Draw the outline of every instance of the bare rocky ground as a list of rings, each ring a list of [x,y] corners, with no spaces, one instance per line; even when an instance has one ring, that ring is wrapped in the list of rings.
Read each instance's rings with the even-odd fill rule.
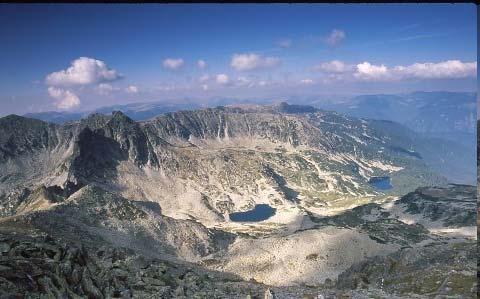
[[[3,227],[0,236],[0,298],[366,298],[372,294],[381,295],[382,291],[342,291],[329,288],[283,287],[271,287],[255,282],[244,281],[236,276],[225,273],[208,271],[194,265],[172,263],[164,260],[146,258],[127,249],[104,246],[96,249],[73,245],[53,238],[47,234],[31,232],[13,232]]]
[[[121,113],[115,112],[112,116],[94,115],[84,120],[60,126],[14,116],[0,118],[0,297],[11,298],[363,298],[471,298],[476,297],[476,188],[471,186],[445,184],[446,180],[437,174],[430,163],[443,154],[424,140],[396,124],[348,118],[338,114],[300,107],[281,105],[277,107],[221,108],[172,113],[138,124]],[[276,208],[276,214],[267,220],[253,223],[231,222],[229,213],[248,210],[260,203]],[[369,178],[389,175],[394,186],[393,190],[377,191],[369,183]]]
[[[393,208],[389,203],[361,206],[338,215],[312,219],[309,227],[288,235],[271,234],[261,237],[236,236],[233,243],[227,232],[223,238],[226,244],[218,245],[218,239],[198,241],[181,238],[185,243],[183,252],[201,257],[199,263],[186,262],[186,256],[168,247],[169,238],[160,232],[154,237],[142,233],[137,223],[154,222],[144,206],[116,197],[112,194],[88,187],[57,206],[47,209],[4,218],[0,222],[0,248],[2,256],[0,260],[0,294],[6,298],[116,298],[249,298],[262,298],[272,291],[277,298],[430,298],[438,297],[471,298],[476,297],[476,239],[468,235],[471,219],[469,208],[459,211],[454,209],[462,200],[462,206],[475,208],[475,187],[456,186],[420,189],[394,202],[402,209]],[[436,218],[433,234],[428,228],[418,224],[407,224],[393,219],[405,217],[405,211],[414,209],[416,219]],[[363,242],[389,251],[375,253],[370,247],[363,252],[358,238],[361,234]],[[431,213],[432,205],[449,206],[450,213]],[[258,251],[261,243],[270,252],[268,260]],[[452,230],[438,232],[438,223],[446,223]],[[118,234],[119,230],[134,235],[126,241]],[[236,244],[249,244],[244,253],[238,251]],[[173,221],[162,217],[155,220],[159,223]],[[342,243],[340,231],[347,232]],[[321,236],[330,231],[331,239]],[[352,258],[359,253],[364,254],[362,258]],[[316,247],[315,238],[321,240]],[[279,241],[278,248],[271,245]],[[193,237],[191,230],[187,235]]]

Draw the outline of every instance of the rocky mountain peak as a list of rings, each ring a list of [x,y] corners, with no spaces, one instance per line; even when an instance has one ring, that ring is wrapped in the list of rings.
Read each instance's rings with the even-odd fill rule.
[[[134,123],[136,122],[122,112],[117,110],[118,111],[113,111],[111,115],[112,115],[111,121],[120,122],[130,123]]]
[[[301,105],[289,104],[286,102],[280,102],[279,104],[273,105],[274,110],[276,110],[280,113],[296,114],[307,113],[313,113],[318,111],[320,111],[312,106],[305,105]]]

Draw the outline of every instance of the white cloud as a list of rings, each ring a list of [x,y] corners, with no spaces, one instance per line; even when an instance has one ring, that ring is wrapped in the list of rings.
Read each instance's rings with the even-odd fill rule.
[[[357,67],[356,73],[355,71],[354,76],[358,79],[368,81],[386,80],[391,79],[391,75],[387,67],[383,64],[379,66],[377,65],[373,65],[368,62],[362,62],[364,63],[357,64],[356,69]]]
[[[50,86],[52,87],[48,87],[48,92],[50,96],[56,100],[55,106],[59,109],[65,109],[65,110],[73,108],[80,105],[80,100],[77,95],[75,95],[72,91],[54,87]]]
[[[284,48],[290,48],[292,44],[292,40],[290,39],[283,39],[277,42],[277,43],[279,47]]]
[[[476,77],[477,69],[477,62],[462,62],[458,60],[450,60],[436,63],[427,62],[425,63],[416,63],[406,66],[401,66],[401,65],[390,68],[384,65],[373,65],[368,62],[364,62],[356,66],[357,68],[354,77],[361,80],[369,81],[413,79],[450,79],[472,77]]]
[[[468,62],[464,63],[458,60],[450,60],[437,63],[417,63],[407,66],[397,66],[393,68],[392,72],[397,75],[401,77],[405,77],[429,79],[458,78],[475,77],[477,72],[477,62]]]
[[[325,41],[328,45],[333,46],[335,46],[339,44],[345,39],[346,35],[344,31],[342,30],[334,29],[326,39]]]
[[[303,79],[299,82],[305,85],[310,85],[314,83],[315,82],[311,79]]]
[[[207,64],[204,60],[198,60],[197,62],[197,66],[201,69],[202,69],[206,68]]]
[[[344,40],[346,36],[345,31],[336,29],[333,29],[329,36],[327,37],[325,41],[328,45],[333,46],[335,46],[339,44]]]
[[[352,66],[347,65],[343,62],[338,60],[331,60],[333,61],[321,63],[320,65],[314,67],[314,69],[328,73],[344,73],[352,70]]]
[[[136,86],[132,85],[129,86],[124,90],[128,93],[138,93],[138,88]]]
[[[172,70],[177,70],[183,66],[184,64],[184,60],[180,58],[177,59],[173,58],[168,58],[163,61],[163,67]]]
[[[120,77],[116,70],[109,69],[106,64],[102,61],[86,57],[81,57],[71,62],[71,66],[65,70],[63,70],[49,74],[46,78],[46,83],[50,86],[60,86],[83,85],[94,84],[102,82],[118,80]]]
[[[172,91],[178,88],[176,87],[178,86],[172,85],[162,85],[164,86],[160,86],[156,87],[157,90],[162,91]]]
[[[237,82],[236,82],[238,86],[245,86],[249,85],[250,86],[252,85],[252,81],[248,78],[244,76],[241,76],[237,78]]]
[[[252,53],[245,54],[233,54],[231,62],[231,66],[238,71],[248,71],[265,68],[269,68],[274,67],[280,64],[280,59],[275,57],[265,57]]]
[[[224,74],[219,74],[217,75],[216,76],[216,81],[218,84],[225,85],[229,83],[229,79],[228,75]]]
[[[48,86],[48,94],[55,100],[55,106],[59,109],[70,109],[80,105],[80,98],[70,89],[65,89],[65,87],[82,86],[94,84],[100,84],[94,89],[101,94],[108,94],[115,89],[110,84],[104,83],[119,79],[121,76],[117,71],[108,67],[105,62],[95,59],[87,57],[81,57],[71,62],[71,66],[66,69],[51,73],[45,77],[45,81]]]
[[[211,77],[207,74],[204,74],[206,75],[202,75],[199,79],[199,82],[203,83],[209,80],[210,78]]]
[[[95,89],[99,94],[103,95],[107,95],[111,93],[114,89],[112,85],[107,83],[100,83]]]
[[[329,84],[340,81],[344,81],[346,77],[344,74],[335,73],[331,73],[326,76],[327,77],[322,78],[322,83],[327,84]]]
[[[95,87],[95,91],[102,95],[108,95],[115,91],[119,91],[122,90],[121,88],[112,86],[111,84],[103,83],[102,83]],[[126,93],[136,93],[138,92],[138,88],[137,87],[133,85],[130,85],[123,89]]]
[[[200,87],[202,87],[202,90],[207,91],[209,88],[207,84],[204,84]]]

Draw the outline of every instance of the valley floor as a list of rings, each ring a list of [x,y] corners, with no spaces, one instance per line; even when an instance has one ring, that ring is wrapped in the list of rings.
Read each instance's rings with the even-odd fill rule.
[[[41,211],[0,219],[0,297],[24,295],[28,298],[88,297],[92,298],[127,297],[142,298],[266,298],[271,291],[278,298],[431,298],[435,297],[476,298],[476,233],[475,225],[476,200],[474,187],[452,185],[440,188],[422,188],[401,198],[380,204],[367,204],[334,215],[324,216],[294,212],[289,229],[277,223],[278,218],[246,225],[235,223],[217,227],[234,233],[237,237],[226,246],[218,245],[218,249],[204,249],[202,258],[193,262],[172,256],[167,247],[153,255],[142,254],[149,247],[141,242],[166,242],[156,238],[150,239],[140,229],[133,230],[137,236],[117,243],[114,239],[105,239],[99,232],[108,228],[118,230],[132,229],[121,225],[124,216],[128,223],[147,220],[138,207],[94,188],[89,189],[73,197],[73,202],[46,212]],[[107,200],[108,207],[102,206],[109,215],[107,222],[116,217],[116,223],[96,222],[72,222],[68,225],[55,217],[77,217],[69,214],[71,209],[85,213],[89,211],[104,215],[100,208],[101,200]],[[181,242],[187,242],[183,250],[189,252],[206,240],[187,241],[194,236],[189,232]],[[71,229],[80,235],[81,239],[67,233]],[[229,237],[215,233],[218,241]],[[439,206],[449,208],[440,210]]]

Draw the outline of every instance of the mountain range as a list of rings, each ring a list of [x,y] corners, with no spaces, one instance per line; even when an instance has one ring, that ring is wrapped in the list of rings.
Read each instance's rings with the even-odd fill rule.
[[[476,123],[476,93],[460,92],[414,92],[405,94],[379,95],[365,95],[353,97],[291,97],[288,101],[313,106],[324,110],[335,111],[350,116],[375,120],[387,120],[402,124],[427,139],[435,140],[442,139],[452,142],[443,150],[448,151],[457,147],[463,154],[464,163],[457,161],[458,157],[450,153],[450,158],[443,161],[438,159],[438,167],[444,167],[439,164],[449,163],[462,166],[457,169],[445,168],[440,172],[449,178],[452,182],[474,184],[476,180],[475,157]],[[80,113],[56,112],[30,113],[24,116],[60,124],[69,121],[85,118],[94,113],[110,114],[114,111],[120,111],[133,120],[140,121],[151,119],[161,114],[183,110],[203,108],[198,103],[191,101],[185,101],[180,103],[157,102],[128,104],[105,107]],[[222,98],[212,99],[211,105],[231,105],[240,101],[238,99]],[[245,105],[255,105],[255,103],[271,103],[273,99],[247,99],[239,102]]]
[[[260,296],[267,298],[292,298],[346,296],[358,298],[385,297],[474,296],[476,292],[476,260],[473,252],[476,245],[476,187],[450,183],[472,165],[463,148],[447,140],[425,136],[393,121],[358,118],[309,106],[280,103],[273,105],[240,105],[163,113],[144,121],[136,121],[118,110],[109,115],[98,113],[80,119],[57,124],[15,115],[0,118],[0,252],[0,294],[5,297],[25,292],[33,296],[102,298],[106,297],[165,298],[244,298]],[[234,219],[239,212],[245,217],[240,222]]]

